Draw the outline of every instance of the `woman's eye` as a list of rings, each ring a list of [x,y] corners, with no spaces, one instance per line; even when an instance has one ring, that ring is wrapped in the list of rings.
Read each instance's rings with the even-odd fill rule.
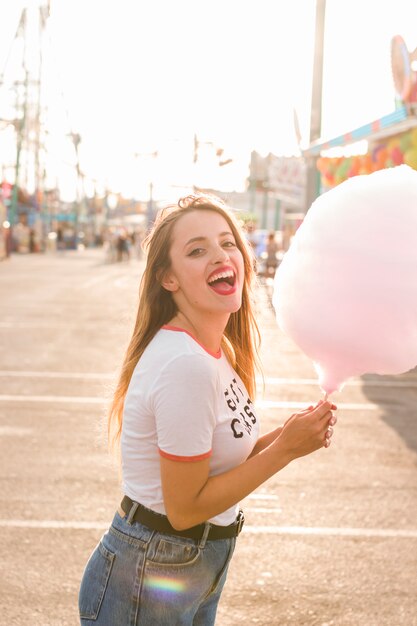
[[[223,244],[224,247],[236,247],[236,245],[234,241],[225,241]]]
[[[192,250],[191,250],[188,256],[196,256],[203,252],[205,250],[202,248],[196,248]]]

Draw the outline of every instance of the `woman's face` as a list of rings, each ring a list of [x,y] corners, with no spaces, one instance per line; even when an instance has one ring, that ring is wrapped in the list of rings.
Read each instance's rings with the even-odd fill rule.
[[[216,212],[208,210],[196,210],[181,216],[173,228],[170,253],[171,267],[161,284],[171,292],[180,311],[185,312],[191,308],[208,313],[231,313],[240,309],[244,279],[244,264],[242,254],[238,248],[230,226],[224,217]]]

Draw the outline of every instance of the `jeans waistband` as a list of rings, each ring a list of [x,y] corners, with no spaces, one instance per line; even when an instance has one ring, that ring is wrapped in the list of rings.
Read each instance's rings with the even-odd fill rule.
[[[151,529],[166,534],[200,540],[206,532],[206,540],[217,540],[236,537],[240,534],[244,523],[244,518],[243,511],[240,510],[235,522],[227,526],[220,526],[212,524],[208,522],[197,525],[185,530],[176,530],[170,523],[167,516],[155,512],[126,496],[121,501],[121,507],[130,522],[137,521]]]

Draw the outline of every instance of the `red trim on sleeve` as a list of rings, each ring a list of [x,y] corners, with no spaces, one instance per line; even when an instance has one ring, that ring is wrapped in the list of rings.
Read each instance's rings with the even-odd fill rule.
[[[173,455],[166,452],[158,448],[159,452],[161,456],[170,460],[184,462],[194,462],[206,459],[210,457],[212,453],[211,449],[206,453],[200,455],[190,456],[183,456]]]

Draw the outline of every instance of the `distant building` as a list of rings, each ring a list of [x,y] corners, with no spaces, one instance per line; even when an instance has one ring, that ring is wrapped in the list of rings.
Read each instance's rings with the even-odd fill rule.
[[[263,157],[253,150],[251,157],[249,184],[249,211],[256,216],[257,227],[263,230],[273,230],[281,233],[284,248],[287,248],[292,237],[304,218],[305,214],[306,168],[305,160],[301,157],[292,156],[292,157],[277,156],[271,153]]]

